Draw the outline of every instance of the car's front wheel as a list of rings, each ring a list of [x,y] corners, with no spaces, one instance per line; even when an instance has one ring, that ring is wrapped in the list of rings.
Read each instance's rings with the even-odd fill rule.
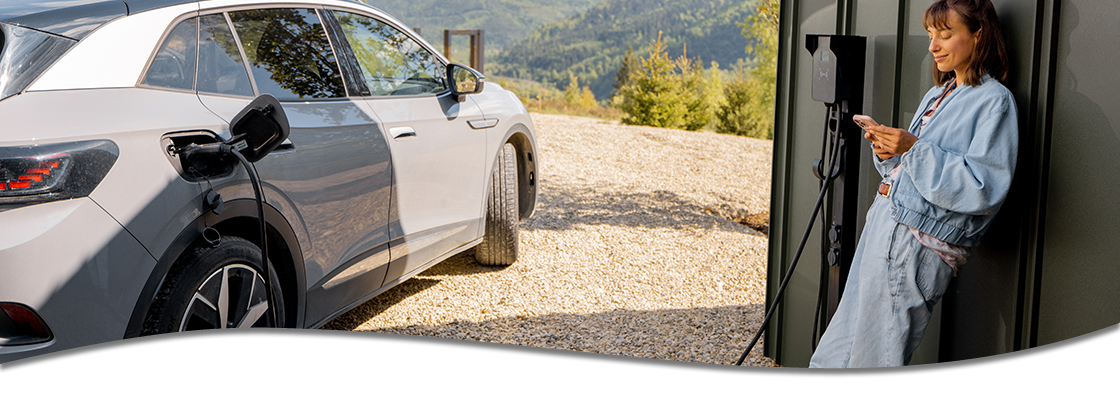
[[[283,326],[283,297],[278,286],[273,289],[275,301],[270,301],[267,294],[259,247],[243,238],[225,236],[217,246],[196,248],[178,263],[158,295],[145,328],[145,334],[151,334],[209,329],[216,329]],[[276,314],[281,321],[274,321],[270,307],[276,307]],[[272,270],[272,282],[278,282],[275,272]]]
[[[475,258],[481,264],[491,266],[508,266],[515,262],[518,254],[519,228],[516,152],[512,144],[507,143],[503,146],[496,159],[491,178],[487,200],[485,231],[482,242],[475,248]]]

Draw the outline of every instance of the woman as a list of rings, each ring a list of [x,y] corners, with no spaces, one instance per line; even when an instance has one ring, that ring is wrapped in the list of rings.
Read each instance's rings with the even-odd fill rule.
[[[991,222],[1008,193],[1016,162],[1018,139],[1016,107],[1012,94],[1000,82],[1007,78],[1008,60],[1003,36],[994,8],[989,0],[939,0],[926,10],[922,19],[930,39],[929,51],[933,54],[935,86],[925,96],[908,131],[879,125],[866,128],[865,137],[871,141],[875,166],[884,178],[866,220],[842,299],[810,362],[810,367],[840,368],[881,367],[906,365],[922,337],[934,305]]]

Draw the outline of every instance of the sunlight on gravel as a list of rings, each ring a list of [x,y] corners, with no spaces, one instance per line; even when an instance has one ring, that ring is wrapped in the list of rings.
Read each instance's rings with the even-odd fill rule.
[[[535,216],[522,222],[519,261],[507,268],[488,268],[475,263],[472,250],[449,259],[332,321],[323,328],[445,337],[597,353],[716,364],[734,364],[751,339],[764,317],[767,236],[733,220],[768,214],[772,142],[720,134],[623,125],[613,122],[579,117],[533,114],[540,155],[540,195]],[[772,360],[762,357],[761,342],[744,364],[773,367]]]

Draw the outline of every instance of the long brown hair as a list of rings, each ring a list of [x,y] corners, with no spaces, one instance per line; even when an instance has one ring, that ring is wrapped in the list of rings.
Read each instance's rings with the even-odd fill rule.
[[[993,5],[990,0],[939,0],[924,11],[922,22],[925,28],[935,27],[939,29],[949,29],[950,10],[955,11],[969,30],[974,33],[981,31],[979,40],[969,66],[960,82],[969,86],[979,85],[982,74],[986,73],[1001,82],[1008,78],[1009,60],[1005,39]],[[935,63],[933,63],[933,78],[939,84],[943,84],[955,78],[955,71],[941,72]]]

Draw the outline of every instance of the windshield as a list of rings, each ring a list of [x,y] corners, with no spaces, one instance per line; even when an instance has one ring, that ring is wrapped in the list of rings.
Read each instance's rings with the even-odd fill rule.
[[[76,43],[74,40],[12,25],[0,23],[0,101],[20,93],[62,55]]]

